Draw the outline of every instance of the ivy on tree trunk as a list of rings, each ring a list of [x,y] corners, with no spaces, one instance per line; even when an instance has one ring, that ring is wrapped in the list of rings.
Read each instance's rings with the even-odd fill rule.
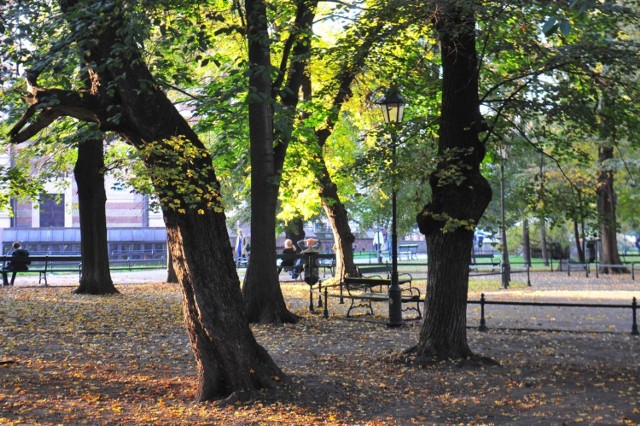
[[[467,342],[466,327],[466,310],[470,261],[474,229],[491,199],[492,194],[490,186],[478,169],[485,154],[485,148],[478,136],[484,124],[479,109],[478,86],[478,64],[475,43],[475,18],[471,2],[436,2],[440,5],[435,19],[441,47],[442,69],[442,99],[438,148],[439,162],[429,181],[432,191],[432,200],[417,217],[420,231],[426,235],[428,251],[428,283],[427,287],[425,317],[417,345],[407,351],[407,355],[413,358],[414,362],[425,363],[442,359],[465,359],[473,356]]]
[[[97,123],[101,131],[115,131],[137,149],[148,169],[162,208],[174,267],[182,289],[185,322],[198,368],[198,388],[197,399],[201,401],[224,400],[228,402],[252,397],[257,390],[274,386],[283,378],[283,374],[265,350],[255,341],[243,312],[239,281],[230,249],[218,182],[208,153],[196,134],[156,83],[146,65],[136,37],[123,14],[125,2],[117,1],[100,3],[76,0],[58,0],[62,14],[69,28],[76,28],[84,64],[91,77],[92,89],[84,91],[69,91],[38,87],[38,71],[27,73],[29,93],[26,98],[30,106],[9,134],[13,142],[23,141],[35,135],[59,117],[66,116]]]

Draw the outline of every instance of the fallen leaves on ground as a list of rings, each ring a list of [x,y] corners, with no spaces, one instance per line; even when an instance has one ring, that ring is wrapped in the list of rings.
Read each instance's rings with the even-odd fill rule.
[[[640,338],[621,333],[552,333],[494,329],[485,334],[469,328],[470,347],[477,353],[498,360],[502,365],[491,367],[460,367],[447,361],[421,370],[392,362],[393,355],[417,342],[420,324],[416,323],[395,330],[384,326],[384,306],[376,322],[344,321],[344,307],[332,300],[329,320],[320,316],[322,308],[309,315],[308,286],[296,282],[282,285],[289,307],[304,318],[297,324],[280,326],[253,326],[254,333],[289,377],[279,389],[261,392],[257,400],[224,408],[193,402],[196,384],[194,359],[182,323],[180,294],[177,285],[157,284],[119,286],[120,295],[96,297],[71,294],[70,288],[57,287],[41,288],[16,287],[0,291],[0,361],[11,361],[0,365],[0,423],[9,425],[34,424],[303,424],[358,425],[543,423],[548,424],[635,424],[640,422]]]

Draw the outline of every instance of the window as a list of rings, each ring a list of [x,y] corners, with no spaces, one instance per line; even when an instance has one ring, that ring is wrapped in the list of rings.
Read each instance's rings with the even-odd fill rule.
[[[65,217],[65,211],[64,194],[46,194],[40,196],[40,227],[64,227]]]

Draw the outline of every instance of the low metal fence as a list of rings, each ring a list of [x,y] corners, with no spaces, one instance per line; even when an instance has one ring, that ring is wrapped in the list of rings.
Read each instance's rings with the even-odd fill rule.
[[[482,293],[479,301],[477,300],[468,300],[468,304],[480,304],[480,318],[479,331],[487,331],[488,329],[485,317],[485,309],[486,305],[501,305],[524,306],[568,307],[573,308],[595,308],[628,309],[632,309],[632,320],[631,335],[639,335],[637,320],[637,313],[638,305],[636,297],[633,297],[631,304],[593,304],[571,303],[537,302],[500,301],[493,301],[487,300],[485,294]]]

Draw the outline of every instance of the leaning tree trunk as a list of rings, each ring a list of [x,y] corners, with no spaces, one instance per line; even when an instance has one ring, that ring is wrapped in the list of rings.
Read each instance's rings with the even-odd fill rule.
[[[357,271],[354,260],[353,249],[353,245],[355,241],[355,237],[351,231],[348,221],[348,214],[337,193],[337,187],[331,180],[325,165],[322,165],[324,178],[320,190],[320,196],[322,204],[332,229],[335,245],[336,264],[334,276],[341,281],[346,276],[357,276]]]
[[[378,17],[374,17],[375,24],[363,29],[361,43],[354,46],[354,51],[341,66],[342,70],[336,77],[337,90],[335,94],[330,112],[325,121],[316,131],[316,141],[319,149],[318,151],[321,162],[318,166],[319,173],[315,176],[320,183],[319,194],[322,204],[331,226],[336,248],[336,264],[335,277],[341,280],[346,276],[357,276],[357,270],[354,259],[353,246],[355,238],[350,228],[348,213],[340,199],[337,186],[333,181],[327,168],[322,152],[338,121],[344,104],[352,94],[351,87],[357,75],[366,67],[366,63],[372,49],[381,38],[381,34],[386,26],[386,22]]]
[[[101,130],[117,132],[139,151],[147,167],[162,207],[173,262],[182,290],[185,322],[198,368],[198,401],[247,399],[258,390],[276,385],[283,374],[265,350],[255,341],[243,312],[239,282],[229,243],[219,186],[210,157],[203,144],[155,81],[148,69],[123,14],[121,1],[95,3],[103,9],[88,8],[86,1],[58,0],[70,27],[85,29],[78,36],[83,47],[84,61],[92,78],[92,91],[82,92],[40,88],[37,84],[37,73],[27,73],[29,92],[27,99],[31,105],[10,133],[12,141],[19,142],[30,138],[58,117],[67,116],[98,123]]]
[[[273,110],[271,105],[272,93],[271,75],[263,70],[269,69],[271,63],[268,39],[266,4],[263,0],[246,0],[250,70],[249,68],[249,130],[251,150],[251,255],[242,288],[244,303],[244,311],[249,322],[272,323],[297,322],[299,318],[288,310],[280,287],[276,264],[276,214],[279,184],[278,179],[278,170],[273,144]]]
[[[185,320],[198,366],[199,386],[198,401],[228,398],[248,398],[257,389],[274,385],[274,377],[283,375],[265,350],[255,341],[243,312],[239,283],[220,200],[219,186],[209,156],[200,140],[161,91],[157,90],[140,102],[132,105],[131,114],[146,104],[147,114],[136,113],[138,136],[143,134],[158,142],[148,142],[141,138],[132,139],[136,145],[144,144],[145,160],[162,204],[169,244],[175,270],[183,292]],[[127,73],[130,79],[151,79],[150,75],[135,74],[134,69]],[[203,194],[191,200],[180,200],[175,194]],[[153,117],[163,117],[159,121]]]
[[[604,273],[617,274],[628,273],[628,269],[621,267],[611,267],[606,265],[622,265],[618,250],[616,231],[616,199],[614,185],[614,172],[606,167],[606,161],[613,159],[613,147],[607,146],[601,146],[598,153],[599,155],[598,161],[600,166],[598,177],[597,193],[598,197],[597,202],[597,207],[600,223],[601,262],[604,266],[600,267],[600,271]]]
[[[111,278],[109,266],[106,213],[105,206],[107,199],[104,184],[104,166],[103,139],[91,136],[79,143],[78,150],[78,157],[74,169],[74,174],[78,189],[78,196],[80,223],[82,267],[79,287],[73,292],[79,294],[109,294],[118,293]]]
[[[458,3],[440,2],[436,23],[440,38],[443,77],[442,86],[442,99],[438,151],[440,159],[435,172],[430,176],[432,200],[417,217],[420,231],[426,235],[428,251],[428,282],[426,296],[425,318],[417,345],[406,352],[418,364],[444,359],[465,359],[473,355],[467,343],[466,327],[466,314],[469,268],[473,238],[473,228],[478,222],[491,199],[491,186],[480,173],[479,166],[485,154],[485,148],[478,137],[483,121],[479,110],[477,54],[475,44],[475,19],[470,3]],[[458,176],[447,181],[447,176]]]

